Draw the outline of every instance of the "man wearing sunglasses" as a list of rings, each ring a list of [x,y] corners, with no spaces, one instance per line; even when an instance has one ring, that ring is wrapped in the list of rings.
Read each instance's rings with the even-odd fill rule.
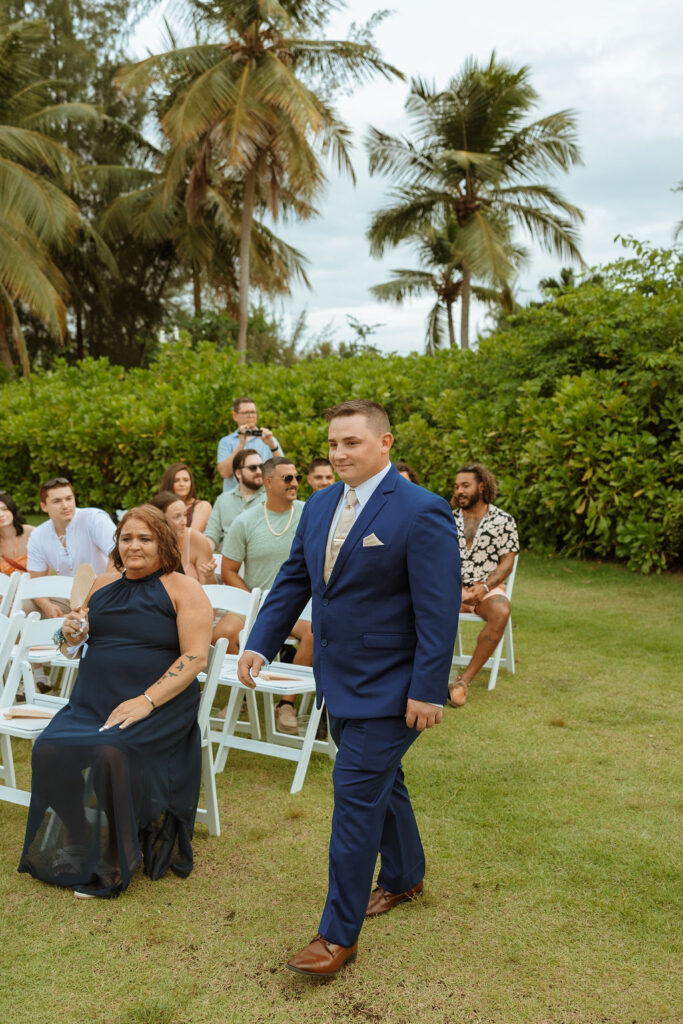
[[[233,461],[233,472],[238,485],[234,490],[221,493],[216,500],[204,533],[214,546],[214,550],[221,551],[229,528],[237,517],[241,513],[258,505],[265,501],[266,494],[263,485],[263,460],[259,453],[251,449],[244,448],[236,452]]]
[[[288,558],[304,504],[297,499],[300,478],[293,463],[285,457],[277,456],[264,462],[262,470],[266,497],[265,502],[244,512],[234,520],[223,544],[221,574],[224,583],[250,591],[255,587],[265,590],[270,589],[281,566]],[[297,620],[289,633],[300,641],[294,660],[296,664],[311,665],[313,660],[313,639],[310,620]],[[241,617],[232,613],[226,613],[214,629],[214,641],[221,636],[228,637],[230,654],[238,652],[238,635],[245,622]],[[283,697],[276,709],[276,726],[280,731],[295,735],[299,729],[294,706],[294,695]],[[238,574],[243,565],[243,578]]]

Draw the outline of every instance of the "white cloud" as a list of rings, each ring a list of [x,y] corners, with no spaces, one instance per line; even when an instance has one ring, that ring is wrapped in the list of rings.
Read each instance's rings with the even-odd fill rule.
[[[385,58],[410,76],[418,74],[442,86],[470,54],[485,61],[494,48],[499,59],[531,66],[532,81],[540,96],[539,115],[570,107],[578,111],[585,166],[554,182],[567,198],[585,210],[582,250],[589,265],[615,258],[623,250],[612,243],[615,234],[631,235],[663,245],[671,244],[674,224],[683,217],[681,195],[670,190],[683,176],[683,116],[680,41],[683,36],[683,5],[672,0],[623,0],[619,5],[593,0],[576,0],[568,7],[537,0],[489,0],[475,8],[437,0],[394,0],[394,14],[379,27],[377,37]],[[377,80],[338,102],[340,112],[356,132],[357,190],[333,174],[320,207],[322,218],[304,224],[279,226],[283,236],[309,256],[313,295],[298,288],[288,307],[293,313],[307,305],[311,327],[336,322],[342,336],[349,337],[344,314],[350,313],[365,323],[385,322],[373,340],[388,350],[406,351],[422,347],[428,299],[398,308],[375,303],[366,288],[385,279],[392,267],[414,265],[410,254],[396,251],[379,261],[370,259],[365,235],[371,212],[383,203],[388,181],[368,178],[362,140],[369,123],[393,134],[409,130],[402,112],[408,83]],[[540,278],[557,272],[562,262],[532,247],[533,263],[520,280],[521,294],[529,298]],[[344,35],[351,20],[366,21],[378,6],[375,0],[354,0],[333,24],[336,35]],[[138,48],[159,46],[158,16],[147,21],[136,37]],[[475,310],[475,326],[483,323],[483,310]]]

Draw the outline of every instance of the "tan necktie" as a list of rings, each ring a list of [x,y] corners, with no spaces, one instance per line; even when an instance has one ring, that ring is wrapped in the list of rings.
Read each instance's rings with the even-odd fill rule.
[[[349,488],[346,495],[346,502],[340,516],[333,536],[327,547],[324,568],[324,582],[328,583],[335,563],[342,546],[355,521],[355,507],[358,501],[354,488]]]

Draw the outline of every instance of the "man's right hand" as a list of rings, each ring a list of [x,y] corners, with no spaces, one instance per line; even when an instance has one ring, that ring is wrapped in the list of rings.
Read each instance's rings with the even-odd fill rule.
[[[237,676],[241,683],[251,689],[255,688],[254,678],[258,676],[261,668],[264,663],[264,659],[254,651],[246,650],[240,658],[237,667]]]
[[[35,604],[39,609],[43,618],[64,618],[64,610],[47,598],[43,598],[41,599],[35,599]]]

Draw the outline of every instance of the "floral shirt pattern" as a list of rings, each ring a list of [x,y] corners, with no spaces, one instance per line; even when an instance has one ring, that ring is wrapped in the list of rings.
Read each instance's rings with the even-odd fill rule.
[[[471,548],[467,550],[464,528],[464,518],[462,508],[455,511],[454,516],[458,532],[462,571],[462,583],[464,587],[470,587],[477,582],[486,581],[489,575],[497,568],[502,556],[508,553],[519,551],[519,541],[516,523],[513,517],[493,504],[489,504],[487,512],[480,523]]]

